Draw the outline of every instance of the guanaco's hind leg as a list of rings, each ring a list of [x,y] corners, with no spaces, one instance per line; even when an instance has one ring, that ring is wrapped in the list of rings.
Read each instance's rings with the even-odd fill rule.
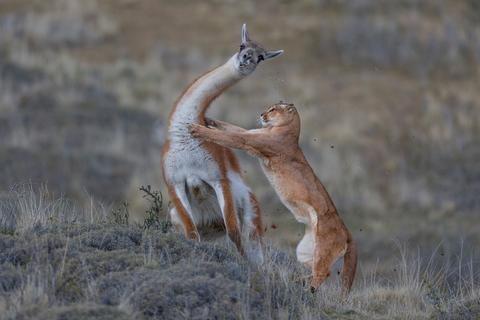
[[[254,194],[251,191],[249,194],[249,200],[252,212],[253,218],[252,217],[252,222],[254,226],[249,234],[250,240],[255,240],[260,241],[264,233],[263,225],[260,208],[258,201]]]
[[[235,208],[233,197],[229,183],[226,179],[222,179],[222,181],[213,183],[211,185],[215,191],[222,213],[228,236],[235,244],[239,252],[244,256],[244,250],[241,241],[241,235],[239,227],[239,224]]]
[[[248,192],[248,198],[243,200],[247,203],[244,204],[243,225],[244,231],[248,235],[247,250],[247,256],[250,261],[258,265],[263,264],[264,260],[264,254],[262,238],[264,232],[260,209],[258,202],[256,198],[252,192]]]
[[[180,184],[173,186],[167,183],[168,190],[170,198],[172,201],[175,209],[170,212],[177,214],[181,221],[183,226],[185,236],[189,239],[200,240],[199,234],[195,224],[192,219],[192,212],[185,189],[185,186]]]
[[[169,215],[172,223],[174,227],[177,232],[181,232],[184,230],[183,223],[174,205],[169,210]]]

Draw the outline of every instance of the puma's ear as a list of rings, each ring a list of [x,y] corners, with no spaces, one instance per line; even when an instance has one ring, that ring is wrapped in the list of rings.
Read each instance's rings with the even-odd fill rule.
[[[279,50],[275,51],[267,51],[265,54],[265,55],[264,59],[266,60],[276,57],[280,55],[285,51],[282,50]]]
[[[289,105],[287,109],[288,112],[291,113],[295,112],[296,110],[296,109],[293,105]]]
[[[245,43],[249,41],[250,39],[247,31],[247,27],[245,23],[242,26],[241,35],[241,39],[242,43]]]

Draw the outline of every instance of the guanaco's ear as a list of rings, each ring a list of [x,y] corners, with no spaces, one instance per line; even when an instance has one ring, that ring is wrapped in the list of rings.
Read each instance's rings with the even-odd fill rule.
[[[250,40],[247,30],[247,28],[245,22],[242,26],[241,35],[241,39],[242,43],[245,43],[249,41]]]
[[[285,51],[282,50],[279,50],[275,51],[267,51],[265,54],[265,55],[264,59],[266,60],[276,57],[280,55]]]

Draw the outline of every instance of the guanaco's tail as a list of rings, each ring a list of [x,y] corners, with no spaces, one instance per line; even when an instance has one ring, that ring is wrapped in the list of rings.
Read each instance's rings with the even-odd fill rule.
[[[343,293],[345,296],[349,293],[353,283],[356,271],[357,261],[357,252],[356,245],[350,233],[349,233],[347,241],[347,249],[344,256],[344,260],[342,273],[342,277]]]

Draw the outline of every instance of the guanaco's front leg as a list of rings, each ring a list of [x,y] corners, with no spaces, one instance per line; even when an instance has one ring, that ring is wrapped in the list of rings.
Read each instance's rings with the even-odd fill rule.
[[[192,218],[191,212],[192,212],[190,205],[188,202],[186,193],[183,185],[177,185],[175,186],[167,182],[168,191],[171,199],[176,210],[176,213],[179,217],[182,222],[186,238],[196,240],[200,240],[199,233],[195,224]]]

